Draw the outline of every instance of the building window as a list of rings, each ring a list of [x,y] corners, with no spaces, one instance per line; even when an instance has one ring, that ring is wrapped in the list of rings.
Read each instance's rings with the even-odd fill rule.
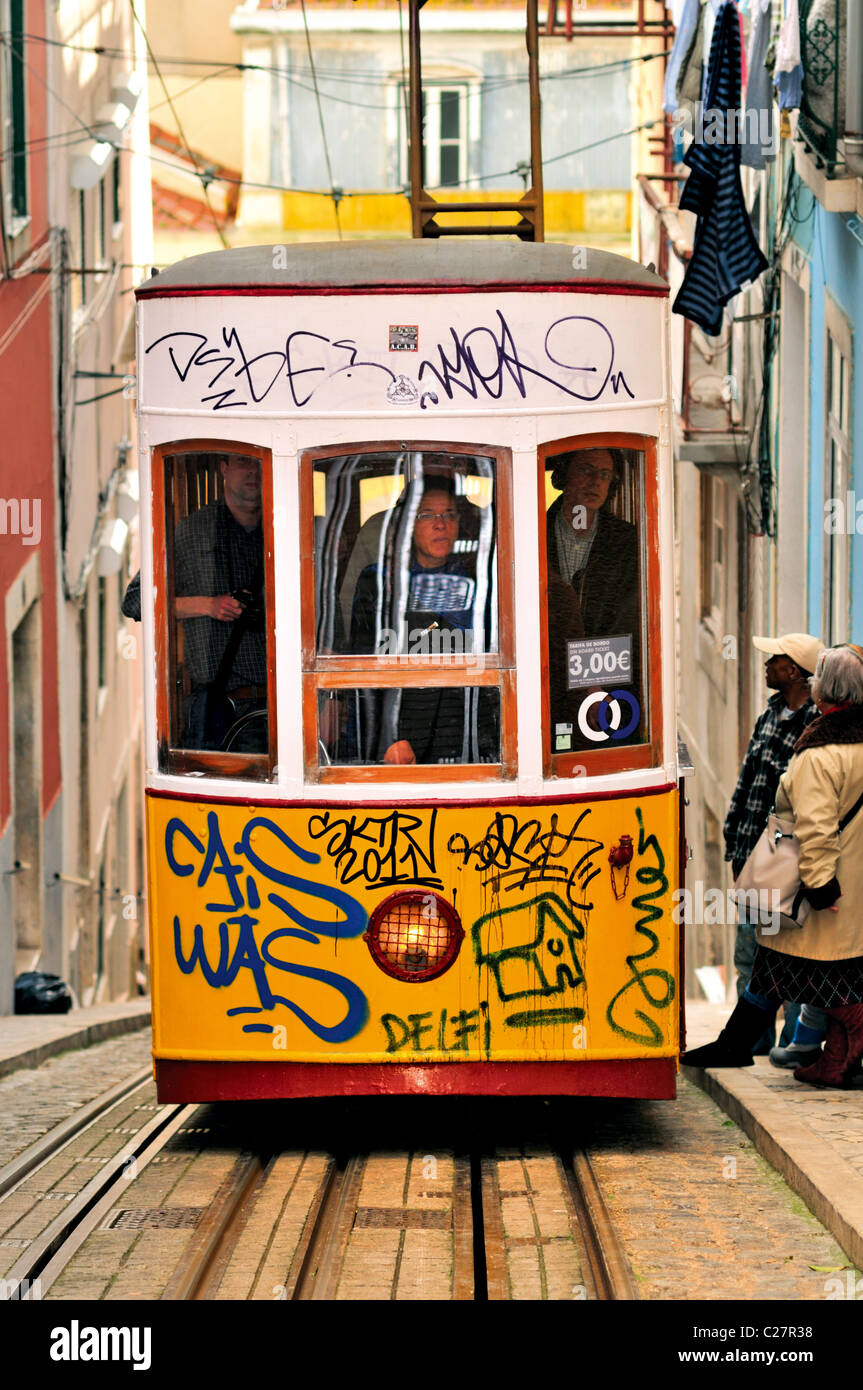
[[[2,48],[3,73],[0,88],[2,92],[2,139],[4,158],[4,217],[8,231],[14,232],[17,223],[29,215],[29,204],[27,157],[27,96],[25,58],[24,0],[0,0],[0,20],[7,39]]]
[[[115,230],[122,222],[122,197],[121,168],[119,154],[116,154],[112,164],[111,177],[112,219]]]
[[[514,721],[511,578],[509,504],[509,453],[500,449],[475,455],[463,447],[408,445],[395,448],[309,450],[302,464],[304,534],[314,535],[314,553],[304,571],[305,731],[305,763],[310,780],[428,779],[430,764],[449,779],[512,776]]]
[[[104,178],[99,181],[96,192],[97,202],[96,232],[97,242],[95,254],[96,258],[95,264],[99,267],[107,266],[109,259],[108,224],[108,212],[107,203],[109,195],[107,180]]]
[[[426,83],[423,92],[423,183],[426,188],[462,186],[468,177],[470,127],[473,102],[470,82]],[[407,136],[405,88],[400,85],[398,99],[401,116],[401,139],[400,182],[406,184],[410,181],[409,144]]]
[[[828,299],[826,350],[824,479],[824,532],[822,606],[822,633],[825,644],[832,645],[849,639],[850,571],[850,536],[854,525],[853,506],[850,496],[851,379],[852,375],[851,333],[839,310]]]
[[[271,779],[275,765],[275,702],[274,621],[271,458],[268,451],[245,445],[214,442],[209,449],[162,446],[155,459],[153,488],[157,650],[166,654],[157,675],[157,720],[160,742],[160,766],[167,771],[193,771],[258,780]]]
[[[700,478],[700,533],[701,563],[700,586],[700,614],[702,621],[717,624],[721,623],[725,605],[726,529],[725,504],[725,486],[721,480],[704,472]]]
[[[108,661],[110,646],[108,631],[108,623],[109,619],[108,606],[107,580],[101,575],[98,579],[97,632],[98,643],[97,654],[97,664],[98,676],[97,687],[100,693],[107,687],[109,679]]]

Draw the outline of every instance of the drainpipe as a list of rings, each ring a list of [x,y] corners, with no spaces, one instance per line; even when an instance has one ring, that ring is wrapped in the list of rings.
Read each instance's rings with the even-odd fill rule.
[[[844,141],[845,161],[850,173],[858,177],[863,177],[863,0],[847,0],[847,43],[845,137]]]

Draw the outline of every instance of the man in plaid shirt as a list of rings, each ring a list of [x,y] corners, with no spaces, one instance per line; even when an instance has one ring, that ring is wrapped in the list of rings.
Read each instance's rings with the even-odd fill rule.
[[[775,800],[778,784],[792,756],[794,745],[806,726],[819,715],[810,695],[809,678],[814,671],[822,648],[821,642],[808,634],[793,633],[776,638],[753,637],[754,648],[768,654],[765,670],[766,686],[776,691],[756,723],[733,794],[723,829],[726,847],[725,860],[732,862],[733,876],[737,878],[766,825]],[[733,962],[738,972],[737,990],[739,997],[750,980],[754,960],[755,944],[754,925],[738,923]],[[770,1051],[776,1038],[772,1027],[753,1049],[756,1053]]]

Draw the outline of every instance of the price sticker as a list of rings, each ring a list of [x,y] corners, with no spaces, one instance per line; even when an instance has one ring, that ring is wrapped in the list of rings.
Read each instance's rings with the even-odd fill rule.
[[[592,638],[567,642],[568,672],[568,686],[569,690],[599,685],[611,680],[621,685],[632,684],[631,633],[607,638]]]

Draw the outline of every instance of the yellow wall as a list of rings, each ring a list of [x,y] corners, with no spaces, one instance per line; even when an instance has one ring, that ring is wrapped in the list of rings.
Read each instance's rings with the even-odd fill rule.
[[[546,233],[553,236],[574,233],[625,234],[631,229],[632,193],[624,190],[594,190],[590,191],[547,191],[544,196]],[[338,207],[342,230],[350,234],[366,233],[370,235],[391,234],[409,236],[411,231],[410,206],[405,195],[394,193],[366,193],[344,198]],[[329,195],[313,193],[285,193],[282,199],[284,229],[293,232],[332,232],[335,228],[333,205]],[[489,202],[513,197],[512,191],[457,191],[435,194],[440,202],[471,200]],[[503,224],[516,220],[511,213],[458,215],[458,222],[479,221]]]

